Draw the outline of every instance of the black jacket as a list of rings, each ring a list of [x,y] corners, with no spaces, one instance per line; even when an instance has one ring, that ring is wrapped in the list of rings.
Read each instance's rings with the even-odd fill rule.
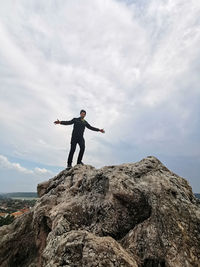
[[[86,127],[91,130],[96,131],[100,131],[100,129],[98,128],[93,127],[85,120],[81,120],[81,117],[77,118],[73,118],[72,120],[68,121],[61,121],[60,124],[65,125],[69,125],[74,124],[73,130],[72,133],[72,138],[75,137],[79,137],[79,138],[83,137],[84,132],[85,128]]]

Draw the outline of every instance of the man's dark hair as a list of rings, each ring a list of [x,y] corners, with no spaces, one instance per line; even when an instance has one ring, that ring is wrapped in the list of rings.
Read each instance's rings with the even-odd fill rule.
[[[80,112],[80,115],[83,111],[86,115],[86,111],[82,109]]]

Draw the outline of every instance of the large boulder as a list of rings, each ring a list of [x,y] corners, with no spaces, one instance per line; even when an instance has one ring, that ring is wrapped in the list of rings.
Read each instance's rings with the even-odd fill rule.
[[[0,266],[26,267],[83,266],[120,266],[185,267],[200,267],[200,201],[196,199],[187,180],[170,171],[156,157],[150,156],[135,163],[131,163],[114,166],[106,166],[100,169],[96,169],[89,165],[78,165],[70,170],[64,170],[48,181],[37,185],[38,193],[40,197],[33,209],[15,220],[11,225],[0,227]]]

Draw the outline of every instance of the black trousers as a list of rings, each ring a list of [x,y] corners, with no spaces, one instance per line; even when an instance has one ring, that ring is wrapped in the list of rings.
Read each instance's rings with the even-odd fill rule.
[[[73,156],[76,149],[76,145],[79,144],[80,148],[79,155],[78,154],[77,164],[81,163],[85,149],[85,141],[83,137],[72,137],[71,140],[71,146],[69,154],[67,163],[69,164],[67,165],[71,165],[73,160]]]

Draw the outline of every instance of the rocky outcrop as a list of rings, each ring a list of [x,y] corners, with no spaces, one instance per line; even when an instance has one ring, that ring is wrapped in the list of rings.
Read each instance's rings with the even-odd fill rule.
[[[200,201],[196,199],[187,180],[170,171],[156,157],[150,156],[135,163],[122,164],[117,166],[106,166],[100,169],[87,165],[78,165],[70,170],[64,170],[48,181],[38,185],[38,193],[40,197],[33,210],[16,219],[11,225],[0,227],[0,266],[4,267],[11,266],[29,267],[80,266],[135,266],[146,267],[150,266],[157,267],[189,267],[200,266]]]

